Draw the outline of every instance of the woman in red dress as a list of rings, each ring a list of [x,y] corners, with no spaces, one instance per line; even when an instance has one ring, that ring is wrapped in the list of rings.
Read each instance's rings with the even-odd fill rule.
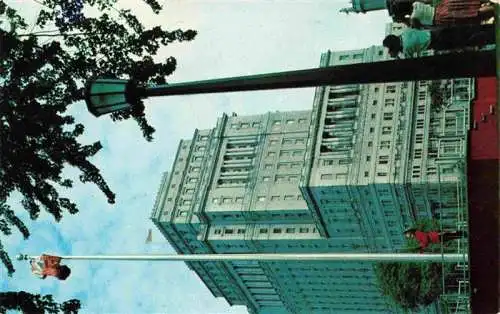
[[[408,239],[412,238],[416,239],[419,243],[420,248],[420,252],[423,253],[424,249],[428,247],[431,244],[441,243],[445,243],[449,241],[461,238],[467,236],[466,232],[462,231],[444,232],[440,232],[434,231],[424,232],[419,230],[415,228],[410,228],[405,230],[404,234]]]

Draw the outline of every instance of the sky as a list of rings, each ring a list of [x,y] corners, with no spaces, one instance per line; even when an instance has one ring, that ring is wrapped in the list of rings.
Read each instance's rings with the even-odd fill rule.
[[[191,138],[195,129],[213,128],[221,114],[235,112],[239,115],[259,114],[272,111],[307,110],[312,108],[313,88],[185,96],[158,97],[145,100],[147,120],[156,128],[155,141],[147,143],[135,121],[113,122],[107,117],[94,118],[87,110],[84,103],[74,103],[68,112],[76,117],[76,122],[85,124],[86,130],[80,141],[85,144],[100,140],[104,147],[92,160],[100,169],[111,188],[117,195],[117,202],[112,206],[107,203],[104,195],[93,185],[75,184],[74,188],[65,193],[76,202],[81,212],[75,215],[66,215],[59,224],[48,214],[43,213],[37,221],[30,221],[15,198],[10,203],[30,229],[32,236],[25,241],[18,232],[4,240],[12,258],[19,253],[34,255],[45,253],[66,255],[175,253],[149,220],[162,174],[172,166],[179,140]],[[140,0],[120,0],[117,6],[131,8],[146,26],[160,25],[168,29],[187,28],[198,30],[195,41],[169,45],[160,51],[158,58],[177,57],[178,69],[167,79],[170,83],[318,67],[321,53],[330,50],[347,50],[379,45],[384,37],[385,23],[390,22],[386,12],[374,12],[362,15],[338,13],[339,9],[349,5],[348,1],[336,0],[165,0],[163,12],[155,16]],[[58,302],[77,297],[82,301],[82,313],[244,314],[248,312],[244,306],[230,306],[223,298],[215,298],[196,275],[181,262],[159,262],[67,261],[73,272],[67,281],[61,282],[54,279],[39,280],[32,275],[26,262],[15,261],[16,272],[12,278],[7,277],[5,269],[0,269],[1,291],[22,290],[34,293],[52,294]],[[33,0],[5,0],[8,4],[22,10],[24,16],[35,18],[40,6]],[[153,228],[153,244],[144,244],[148,228]],[[77,181],[78,171],[69,169],[65,172]]]

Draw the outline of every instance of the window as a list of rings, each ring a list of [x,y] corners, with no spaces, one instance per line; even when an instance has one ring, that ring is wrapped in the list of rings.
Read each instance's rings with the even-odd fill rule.
[[[223,198],[223,203],[226,204],[232,203],[232,198]]]
[[[239,127],[239,124],[237,123],[233,123],[232,125],[231,123],[231,128],[236,129],[240,128]]]
[[[295,123],[295,120],[291,119],[287,120],[286,119],[286,124],[291,124]]]
[[[358,53],[360,54],[355,54],[353,55],[353,59],[357,59],[355,60],[359,59],[363,59],[363,53]]]
[[[273,233],[278,234],[276,233],[281,233],[282,231],[282,229],[280,228],[274,228],[273,231]]]
[[[381,141],[380,144],[380,149],[390,149],[390,141]]]
[[[333,179],[333,174],[322,174],[321,176],[321,180],[329,180]]]
[[[273,125],[280,125],[281,124],[281,120],[274,120],[273,123]]]
[[[367,171],[365,171],[364,174],[365,177],[368,177],[369,176],[369,172]]]
[[[387,172],[379,172],[378,171],[377,176],[382,177],[383,177],[387,176]]]
[[[195,156],[194,159],[194,161],[201,161],[202,159],[202,157],[200,156]]]
[[[340,55],[339,58],[340,61],[348,60],[349,59],[349,55]]]
[[[371,156],[366,156],[366,161],[370,161],[371,160]]]
[[[375,132],[375,128],[370,128],[370,133],[371,133]]]
[[[261,126],[261,123],[259,122],[253,122],[252,125],[253,128],[257,128]]]
[[[241,126],[243,128],[249,128],[250,127],[249,123],[242,123]]]
[[[375,87],[374,90],[375,93],[378,93],[379,91],[379,87]],[[381,51],[380,50],[380,52],[381,52]]]
[[[379,103],[378,102],[377,100],[373,100],[372,105],[375,106]]]
[[[294,144],[294,140],[290,139],[284,139],[283,141],[283,145],[290,145]]]
[[[184,200],[183,203],[183,205],[191,205],[191,200]]]
[[[295,144],[304,144],[305,143],[305,139],[304,138],[300,138],[295,140]]]
[[[376,118],[376,114],[374,113],[372,114],[371,115],[371,119],[375,119]]]
[[[393,107],[395,104],[395,99],[389,98],[385,99],[385,101],[384,106],[387,107]]]
[[[195,183],[199,180],[196,178],[189,178],[188,182],[191,183]]]
[[[379,164],[388,164],[389,158],[389,156],[385,155],[381,156],[379,156]]]
[[[221,230],[219,229],[215,229],[214,232],[214,234],[221,234]]]
[[[396,86],[394,85],[389,85],[387,86],[386,87],[386,93],[395,93],[396,91]]]
[[[259,233],[264,234],[262,233],[267,233],[268,231],[268,229],[266,228],[261,228],[259,231]]]
[[[238,229],[237,232],[239,234],[244,234],[246,230],[244,229]]]
[[[234,230],[232,229],[225,229],[224,232],[226,234],[233,234]]]
[[[187,194],[193,194],[194,193],[194,189],[186,189],[185,192]]]
[[[264,202],[266,199],[266,197],[264,196],[259,196],[257,200],[260,202]]]
[[[271,199],[271,201],[279,201],[280,200],[280,196],[272,196]]]
[[[334,164],[334,160],[329,159],[327,160],[323,160],[323,166],[327,166],[332,165]]]
[[[387,120],[386,121],[394,119],[393,118],[393,113],[391,112],[385,112],[383,116],[383,120]]]
[[[292,200],[293,200],[296,198],[292,195],[285,195],[284,200],[286,201],[289,200],[287,201]]]
[[[305,119],[298,119],[298,123],[306,123],[307,120]]]
[[[286,181],[286,177],[282,175],[277,175],[275,178],[275,182],[284,182]]]
[[[392,130],[392,127],[390,126],[385,126],[383,127],[382,128],[382,133],[383,135],[387,135],[391,134]]]
[[[286,233],[295,233],[295,228],[286,228]]]
[[[276,152],[268,152],[267,156],[269,157],[273,157],[276,156]]]
[[[243,203],[243,197],[236,197],[235,200],[235,202],[239,204]]]
[[[309,232],[309,228],[300,228],[299,231],[301,233],[308,233]]]
[[[271,139],[269,143],[271,144],[269,145],[274,145],[278,144],[278,140],[274,139]]]
[[[370,140],[367,144],[367,147],[372,147],[373,146],[373,142],[371,141]]]
[[[281,151],[279,156],[282,157],[289,157],[291,153],[290,151]]]
[[[193,172],[200,172],[200,167],[191,167],[190,171]]]

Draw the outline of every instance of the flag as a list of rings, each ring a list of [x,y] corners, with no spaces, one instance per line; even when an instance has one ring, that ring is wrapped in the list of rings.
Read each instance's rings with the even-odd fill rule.
[[[147,244],[152,242],[152,229],[149,229],[148,232],[147,239],[146,237],[145,243]]]
[[[57,278],[60,280],[64,280],[70,275],[71,271],[69,267],[61,264],[61,257],[52,255],[43,254],[40,257],[32,259],[30,261],[32,273],[39,278],[44,279],[48,276],[52,276]]]

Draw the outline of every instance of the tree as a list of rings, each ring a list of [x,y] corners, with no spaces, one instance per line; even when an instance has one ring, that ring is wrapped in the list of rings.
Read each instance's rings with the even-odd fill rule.
[[[383,295],[389,297],[392,302],[407,312],[418,310],[431,304],[436,301],[443,292],[442,277],[444,273],[445,279],[451,278],[451,269],[455,266],[447,264],[443,266],[438,263],[404,263],[393,262],[389,263],[375,263],[374,268],[378,285]]]
[[[80,301],[76,299],[71,299],[60,304],[54,301],[52,295],[48,295],[42,296],[38,294],[33,294],[23,291],[16,292],[0,292],[0,313],[6,313],[7,310],[16,310],[25,313],[43,313],[54,314],[58,313],[71,314],[76,314],[81,307]]]
[[[48,211],[57,221],[61,220],[64,211],[74,214],[78,212],[77,206],[70,199],[59,196],[58,189],[73,187],[73,179],[62,177],[62,171],[66,165],[81,170],[80,181],[93,183],[105,194],[109,203],[115,203],[115,196],[95,165],[88,160],[103,147],[98,141],[88,145],[79,144],[78,137],[84,133],[83,124],[75,124],[74,118],[64,112],[70,105],[84,99],[84,83],[90,77],[113,77],[123,79],[132,79],[142,84],[165,84],[166,77],[176,69],[176,59],[170,56],[161,62],[156,62],[153,58],[159,49],[173,42],[189,41],[195,37],[196,31],[179,29],[169,32],[158,26],[147,30],[128,9],[117,9],[113,6],[117,0],[38,0],[43,6],[34,25],[30,27],[18,12],[0,0],[0,57],[0,231],[5,236],[11,235],[11,227],[17,228],[26,239],[31,233],[5,202],[15,190],[22,195],[21,204],[33,220],[38,217],[41,209]],[[151,141],[154,130],[145,119],[143,102],[131,109],[111,115],[114,122],[131,118],[136,120],[146,140]],[[0,242],[0,257],[10,276],[15,271],[8,255]],[[156,0],[143,0],[157,15],[162,8]],[[95,7],[101,12],[99,17],[86,16],[86,7]]]

